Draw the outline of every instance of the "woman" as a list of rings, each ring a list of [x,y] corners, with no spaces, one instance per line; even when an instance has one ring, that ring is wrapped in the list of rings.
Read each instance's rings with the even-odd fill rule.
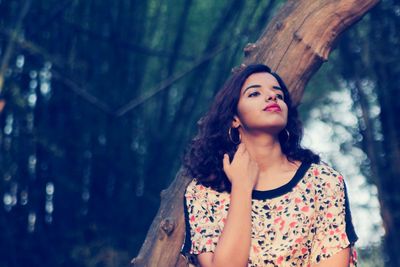
[[[282,79],[267,66],[258,64],[247,66],[233,74],[216,96],[208,114],[199,122],[199,133],[187,150],[184,161],[184,165],[188,175],[195,178],[189,183],[185,193],[185,205],[186,237],[181,254],[188,256],[191,262],[204,267],[227,266],[303,266],[322,267],[333,266],[338,267],[356,266],[356,252],[353,245],[358,239],[352,224],[345,183],[341,174],[320,161],[319,156],[300,146],[302,131],[296,107],[292,105],[289,93]]]

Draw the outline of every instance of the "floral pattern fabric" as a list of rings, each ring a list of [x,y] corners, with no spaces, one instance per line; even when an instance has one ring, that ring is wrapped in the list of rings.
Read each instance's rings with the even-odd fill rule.
[[[250,251],[248,266],[303,266],[308,267],[332,256],[350,245],[351,253],[349,266],[353,267],[357,266],[357,255],[354,245],[358,238],[354,230],[347,198],[345,183],[342,175],[329,166],[322,164],[302,164],[290,182],[278,188],[265,191],[253,190],[252,209],[252,231]],[[185,196],[186,240],[181,253],[195,255],[205,252],[214,252],[225,224],[229,208],[230,196],[228,192],[218,192],[208,187],[202,185],[194,178],[186,188]]]

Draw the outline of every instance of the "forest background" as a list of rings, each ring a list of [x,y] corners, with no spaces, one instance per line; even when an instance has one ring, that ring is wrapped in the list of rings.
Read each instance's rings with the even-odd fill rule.
[[[9,267],[26,266],[37,267],[71,266],[86,267],[128,266],[130,261],[138,252],[160,203],[160,191],[168,186],[178,172],[185,147],[197,132],[197,122],[207,109],[213,97],[236,65],[240,64],[246,44],[255,41],[284,1],[272,0],[248,1],[136,0],[63,0],[0,0],[0,201],[0,266]],[[397,117],[400,112],[400,48],[400,1],[383,0],[342,35],[329,59],[307,85],[300,109],[305,128],[304,145],[311,147],[346,177],[355,227],[360,238],[358,245],[361,266],[400,266],[400,240],[398,231],[400,216],[400,186],[396,179],[400,174],[400,125]]]

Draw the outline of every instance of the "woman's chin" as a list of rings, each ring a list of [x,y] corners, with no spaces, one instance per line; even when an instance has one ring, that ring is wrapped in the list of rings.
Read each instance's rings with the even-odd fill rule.
[[[254,132],[263,133],[271,135],[278,135],[281,131],[285,129],[286,124],[270,124],[268,125],[261,125],[257,127],[251,127],[249,130],[249,132]]]

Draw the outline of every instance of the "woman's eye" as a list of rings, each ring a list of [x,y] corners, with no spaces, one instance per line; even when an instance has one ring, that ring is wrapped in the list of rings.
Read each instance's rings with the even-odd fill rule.
[[[249,97],[251,97],[255,95],[258,95],[260,93],[258,92],[254,92],[250,94],[249,93]]]

